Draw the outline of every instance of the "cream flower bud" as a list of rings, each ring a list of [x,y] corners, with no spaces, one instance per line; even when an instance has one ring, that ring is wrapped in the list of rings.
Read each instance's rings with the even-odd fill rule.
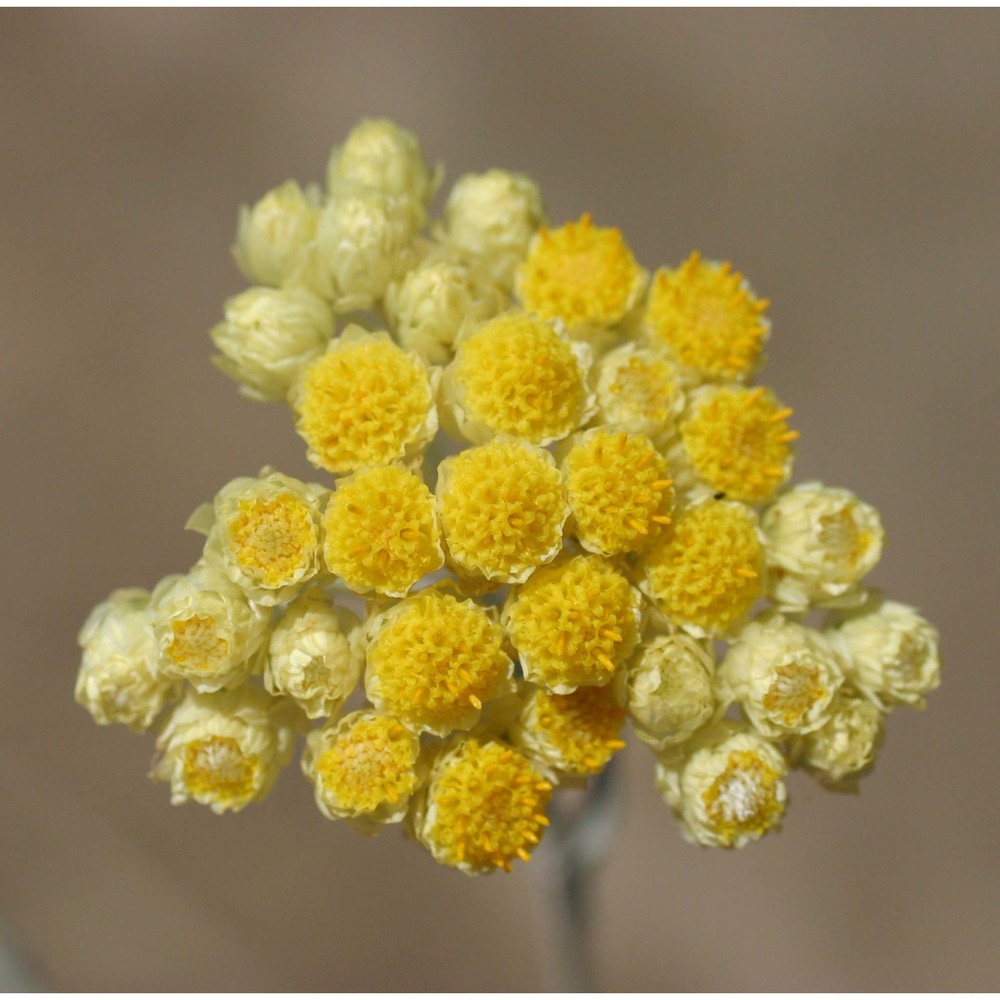
[[[366,119],[354,126],[343,145],[332,150],[327,169],[327,188],[335,198],[365,190],[392,196],[406,197],[418,205],[428,205],[437,186],[439,176],[427,166],[417,136],[387,119]]]
[[[265,194],[253,207],[241,206],[233,253],[239,268],[250,281],[264,285],[278,286],[286,279],[299,255],[315,235],[319,215],[318,192],[312,190],[302,191],[296,182],[290,180]]]
[[[785,782],[787,763],[777,748],[752,731],[742,731],[737,724],[723,721],[696,738],[685,756],[661,760],[657,765],[656,785],[677,816],[685,840],[706,846],[742,847],[780,825],[787,797]]]
[[[306,260],[302,274],[306,283],[320,284],[319,290],[333,300],[334,311],[339,313],[370,309],[380,300],[391,282],[400,277],[413,266],[416,257],[413,241],[421,225],[419,206],[411,200],[375,193],[365,193],[331,200],[324,209],[320,219],[315,249],[317,259],[314,265]]]
[[[388,287],[384,304],[386,313],[404,349],[415,351],[432,364],[446,364],[452,357],[453,346],[459,337],[500,312],[506,302],[498,286],[476,282],[467,266],[438,258],[429,258]]]
[[[334,329],[333,315],[325,302],[303,289],[252,288],[225,302],[225,319],[210,331],[213,344],[223,353],[212,358],[215,367],[240,384],[240,394],[258,401],[283,401],[299,372],[325,349]]]
[[[280,770],[290,761],[294,745],[296,720],[294,707],[290,703],[277,701],[248,685],[237,690],[207,694],[191,691],[172,713],[157,741],[159,755],[149,776],[154,780],[170,782],[171,802],[176,805],[192,800],[208,806],[215,812],[238,811],[251,802],[261,800],[272,788]]]
[[[801,734],[817,730],[828,721],[833,700],[843,681],[843,673],[838,658],[822,633],[773,615],[751,623],[742,630],[721,664],[718,677],[720,694],[724,699],[739,701],[752,725],[767,738],[780,738],[794,733]]]
[[[188,575],[167,577],[156,586],[151,599],[151,624],[158,646],[161,674],[171,679],[186,680],[199,692],[212,692],[241,685],[257,668],[268,634],[268,613],[247,600],[242,590],[220,571],[200,563]]]
[[[417,764],[420,753],[420,739],[393,717],[369,711],[359,711],[311,732],[307,738],[307,747],[302,760],[302,771],[313,784],[318,809],[330,819],[342,818],[352,820],[363,832],[376,833],[384,824],[399,822],[405,817],[411,796],[418,784]]]
[[[291,696],[310,719],[335,716],[357,685],[363,672],[365,646],[363,629],[357,617],[345,609],[332,606],[322,590],[314,588],[299,597],[288,606],[272,632],[263,677],[264,685],[271,694]]]
[[[215,519],[205,547],[205,559],[211,565],[221,570],[256,603],[270,606],[289,600],[304,583],[316,576],[322,567],[322,542],[321,517],[329,492],[319,485],[309,484],[265,468],[260,478],[238,477],[223,487],[213,500]]]
[[[496,283],[508,291],[512,288],[517,271],[525,257],[532,238],[545,217],[538,186],[526,175],[493,169],[483,174],[466,174],[456,181],[445,204],[441,237],[449,248],[462,260],[467,262],[483,280]]]
[[[883,708],[899,703],[921,708],[925,707],[925,695],[940,685],[940,667],[937,630],[911,607],[896,602],[886,601],[869,610],[850,618],[838,628],[827,632],[828,637],[845,658],[845,673],[854,686]]]
[[[115,590],[107,600],[93,609],[80,632],[78,641],[84,652],[75,690],[75,699],[100,725],[121,722],[137,732],[146,730],[168,701],[179,695],[180,684],[160,676],[156,643],[148,617],[149,591],[137,588]]]
[[[626,689],[627,704],[637,736],[644,742],[656,750],[683,743],[716,714],[716,702],[713,689],[714,659],[710,644],[682,633],[656,636],[642,646],[640,652],[628,666]]]
[[[871,701],[852,693],[842,691],[832,707],[830,718],[821,728],[807,735],[793,738],[790,742],[790,750],[793,761],[813,771],[823,783],[853,791],[857,777],[871,765],[884,732],[884,715]]]
[[[796,485],[782,495],[762,514],[761,527],[767,538],[766,555],[769,591],[774,601],[785,610],[802,611],[811,604],[825,606],[860,603],[864,596],[856,585],[879,561],[883,543],[883,530],[877,509],[859,500],[850,490],[826,487],[817,481]]]

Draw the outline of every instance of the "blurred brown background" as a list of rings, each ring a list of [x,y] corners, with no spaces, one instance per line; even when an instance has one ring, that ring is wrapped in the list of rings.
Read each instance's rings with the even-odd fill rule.
[[[0,675],[0,920],[27,954],[36,980],[55,989],[524,990],[550,986],[541,913],[530,866],[506,877],[472,880],[440,867],[393,831],[371,842],[322,818],[294,770],[264,805],[221,819],[197,807],[170,808],[166,790],[144,780],[153,739],[95,725],[72,701],[77,631],[90,607],[119,585],[148,585],[194,561],[199,539],[181,529],[189,512],[230,478],[272,463],[297,476],[311,474],[285,410],[248,403],[209,364],[208,330],[242,282],[228,255],[238,206],[287,178],[321,179],[328,150],[363,115],[387,115],[417,132],[429,157],[446,161],[449,177],[498,165],[535,175],[556,223],[590,210],[599,224],[620,226],[645,264],[676,263],[692,248],[733,260],[774,304],[768,380],[795,409],[802,440],[796,476],[850,487],[881,509],[891,543],[873,579],[898,599],[918,605],[942,630],[946,680],[925,714],[897,710],[877,768],[858,797],[832,795],[796,775],[785,831],[737,854],[688,847],[651,786],[651,758],[641,746],[626,751],[626,813],[599,885],[593,950],[603,989],[888,990],[998,988],[997,446],[1000,20],[990,13],[474,12],[293,13],[0,13],[0,309],[4,509],[3,671]]]

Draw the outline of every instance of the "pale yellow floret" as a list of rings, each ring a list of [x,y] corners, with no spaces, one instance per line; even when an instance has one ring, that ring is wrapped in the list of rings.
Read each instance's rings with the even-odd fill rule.
[[[293,403],[298,414],[297,429],[308,445],[307,457],[314,465],[342,475],[366,466],[381,465],[418,456],[437,428],[433,381],[427,367],[417,355],[403,351],[385,335],[370,334],[353,326],[308,368],[294,391]]]
[[[308,507],[291,494],[285,493],[270,499],[244,499],[239,502],[238,511],[227,526],[236,561],[245,572],[259,579],[266,587],[277,587],[298,571],[304,562],[308,560],[318,544],[317,530]]]
[[[325,537],[324,556],[328,569],[343,579],[350,588],[360,593],[372,591],[401,598],[424,576],[440,568],[444,561],[439,523],[433,495],[418,476],[399,466],[393,465],[358,472],[340,481],[328,505],[324,518]]]
[[[372,619],[368,625],[369,642],[365,686],[369,699],[379,710],[395,716],[415,730],[445,735],[456,729],[469,729],[478,722],[483,704],[511,691],[513,663],[504,650],[504,634],[494,616],[470,600],[462,600],[442,587],[433,587],[415,594]]]
[[[743,839],[756,840],[770,829],[782,815],[784,804],[776,791],[782,775],[759,755],[747,750],[735,750],[729,754],[725,768],[702,796],[713,833],[728,847]]]
[[[525,308],[546,319],[561,319],[569,328],[581,325],[610,326],[618,323],[635,304],[645,284],[646,274],[638,264],[617,228],[601,228],[593,226],[589,214],[584,214],[578,222],[571,222],[557,229],[541,228],[529,248],[528,256],[518,276],[517,292]]]
[[[659,445],[676,433],[676,421],[684,406],[685,399],[677,368],[663,352],[642,347],[630,342],[603,355],[596,363],[592,371],[591,380],[595,387],[600,421],[631,433],[644,433]]]
[[[562,465],[572,512],[569,530],[587,551],[606,556],[639,551],[648,546],[671,521],[674,495],[666,461],[646,436],[598,428],[580,435],[569,451]]]
[[[793,411],[783,406],[770,391],[760,387],[750,389],[740,386],[701,389],[694,399],[680,427],[684,451],[696,478],[711,490],[724,493],[728,498],[756,505],[767,502],[790,476],[793,457],[792,443],[799,434],[789,430],[786,421]]]
[[[563,526],[569,514],[568,498],[552,456],[542,449],[518,440],[502,437],[444,460],[439,467],[437,495],[445,537],[452,561],[461,572],[507,583],[524,581],[536,566],[553,560],[562,546]]]
[[[211,669],[214,661],[227,657],[229,643],[225,636],[220,634],[215,619],[208,614],[195,614],[188,617],[175,619],[170,622],[171,638],[165,649],[165,655],[180,668],[206,672]]]
[[[605,560],[596,555],[563,557],[551,566],[537,570],[524,585],[512,591],[504,615],[504,624],[518,653],[525,679],[557,693],[566,694],[581,686],[606,684],[633,650],[638,638],[641,598],[624,577]]]
[[[466,738],[442,753],[433,767],[424,802],[414,816],[414,833],[440,863],[458,868],[469,874],[485,874],[500,869],[509,871],[515,858],[528,861],[550,822],[544,814],[553,788],[522,753],[500,742]]]
[[[569,694],[553,694],[541,688],[533,689],[525,700],[514,734],[516,743],[544,768],[572,776],[590,776],[602,771],[613,755],[625,746],[620,734],[627,714],[619,698],[616,684],[609,683],[601,687],[582,687]]]
[[[303,770],[313,783],[318,807],[328,818],[367,819],[378,825],[401,821],[406,812],[408,801],[417,786],[416,764],[420,751],[419,738],[394,718],[368,711],[358,711],[309,734],[307,750],[302,761]]]
[[[762,346],[771,327],[763,314],[769,302],[755,297],[743,277],[727,263],[704,262],[696,251],[677,270],[661,269],[652,279],[645,321],[652,340],[666,345],[680,364],[709,379],[742,380],[753,372],[760,360]]]
[[[260,765],[257,755],[244,753],[236,739],[224,736],[211,736],[206,738],[191,741],[185,745],[183,757],[183,780],[192,798],[197,800],[208,799],[226,808],[233,808],[252,797]]]
[[[729,632],[743,620],[762,593],[763,551],[756,520],[752,511],[740,504],[710,500],[691,507],[676,515],[674,523],[645,555],[641,587],[670,621],[697,636]]]
[[[457,432],[475,443],[481,443],[504,432],[542,446],[569,434],[593,414],[593,399],[585,383],[590,360],[590,349],[556,332],[549,324],[527,314],[514,312],[487,321],[459,343],[455,359],[444,378],[445,398],[452,404]]]

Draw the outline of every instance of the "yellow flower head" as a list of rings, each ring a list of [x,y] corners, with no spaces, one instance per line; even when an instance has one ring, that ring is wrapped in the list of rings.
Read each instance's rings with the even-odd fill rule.
[[[488,874],[500,868],[509,871],[515,858],[527,861],[549,822],[544,812],[553,788],[522,753],[498,741],[464,738],[441,753],[431,771],[425,794],[412,816],[414,836],[428,848],[437,861],[472,874]]]
[[[639,551],[655,539],[663,527],[670,524],[674,497],[666,461],[643,434],[632,435],[604,428],[596,428],[579,436],[567,454],[562,466],[572,512],[569,530],[586,550],[604,556]]]
[[[443,389],[456,435],[480,444],[499,434],[509,434],[541,446],[567,436],[594,413],[593,397],[587,387],[586,378],[592,352],[585,344],[572,342],[549,324],[526,313],[513,312],[487,321],[459,343],[454,361],[445,373]]]
[[[679,819],[683,835],[691,842],[707,846],[742,847],[780,825],[787,797],[784,779],[787,772],[787,763],[777,748],[755,733],[741,730],[736,724],[724,721],[694,740],[685,757],[661,760],[657,768],[657,786]]]
[[[317,806],[329,818],[361,819],[364,829],[375,833],[383,824],[401,821],[406,813],[410,797],[417,786],[416,764],[420,753],[419,738],[394,718],[369,711],[358,711],[309,734],[302,762],[303,773],[313,782]]]
[[[219,568],[256,603],[274,605],[289,599],[301,585],[317,575],[321,568],[321,510],[329,493],[326,489],[265,469],[260,478],[238,478],[227,484],[214,498],[214,522],[205,547],[205,558],[208,563]]]
[[[537,570],[522,587],[513,589],[502,618],[518,654],[525,679],[560,694],[570,693],[579,686],[607,684],[637,643],[641,603],[640,595],[608,562],[596,555],[564,557],[551,566]]]
[[[290,760],[294,745],[294,710],[289,703],[274,699],[249,685],[237,690],[207,694],[190,691],[170,716],[157,742],[159,754],[151,773],[152,779],[170,782],[172,804],[179,804],[192,800],[208,806],[215,812],[238,811],[251,802],[260,800],[271,790],[279,772]]]
[[[685,398],[678,372],[672,361],[660,351],[642,347],[630,342],[610,351],[599,359],[592,370],[591,380],[595,387],[599,415],[602,422],[629,432],[647,434],[656,444],[662,444],[676,433],[676,421],[684,407]]]
[[[744,619],[762,592],[763,551],[756,519],[752,511],[740,504],[723,501],[709,500],[691,507],[676,515],[674,523],[644,556],[641,587],[670,622],[699,637],[716,633],[728,633]]]
[[[325,537],[324,556],[328,570],[342,578],[351,589],[362,594],[372,590],[387,596],[402,597],[424,576],[440,568],[444,561],[439,523],[433,495],[418,476],[397,465],[360,471],[340,481],[328,505],[324,518]]]
[[[612,756],[626,745],[620,736],[627,715],[619,696],[618,685],[612,682],[600,687],[582,687],[568,694],[554,694],[536,687],[525,697],[520,715],[512,735],[517,745],[539,764],[542,769],[577,777],[593,775],[602,771]]]
[[[762,387],[725,386],[704,388],[697,391],[679,428],[684,449],[675,449],[671,457],[677,456],[702,494],[721,492],[731,499],[755,505],[767,502],[790,475],[794,456],[791,442],[798,438],[798,432],[789,430],[786,421],[793,411],[783,406],[770,391]]]
[[[530,246],[528,256],[518,276],[517,291],[524,308],[546,319],[560,319],[570,328],[583,325],[612,326],[620,322],[636,303],[644,287],[647,274],[638,264],[617,228],[600,228],[593,226],[589,214],[584,214],[578,222],[571,222],[557,229],[541,228]]]
[[[452,561],[461,572],[504,583],[521,582],[538,566],[554,559],[562,546],[563,526],[570,512],[566,493],[552,456],[541,448],[503,436],[481,446],[464,451],[441,462],[438,471],[437,496],[446,541]]]
[[[307,368],[293,392],[292,402],[298,414],[297,429],[308,445],[307,457],[314,465],[340,475],[366,467],[416,458],[437,431],[437,416],[434,404],[436,370],[432,373],[416,354],[404,352],[384,334],[373,334],[353,325],[330,344],[328,351]]]
[[[760,361],[762,345],[769,333],[770,325],[763,315],[770,302],[755,297],[743,277],[727,263],[705,262],[696,251],[676,270],[660,269],[652,279],[645,321],[652,341],[666,345],[680,364],[694,371],[703,378],[717,380],[743,380],[751,374]]]
[[[511,691],[513,663],[504,650],[504,635],[494,616],[472,601],[453,596],[445,585],[425,589],[377,615],[368,623],[369,642],[365,686],[369,698],[378,710],[394,716],[413,729],[443,736],[456,729],[469,729],[478,722],[483,704]]]

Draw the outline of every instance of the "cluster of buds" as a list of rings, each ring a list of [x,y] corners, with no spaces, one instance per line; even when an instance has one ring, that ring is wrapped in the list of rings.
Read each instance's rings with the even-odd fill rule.
[[[899,704],[920,706],[939,680],[936,631],[913,610],[862,586],[884,544],[878,512],[848,491],[813,482],[788,487],[798,434],[787,425],[793,411],[756,380],[769,332],[768,305],[730,265],[692,256],[651,275],[638,264],[619,230],[581,220],[549,228],[537,187],[527,176],[496,169],[458,178],[433,222],[428,213],[442,174],[427,165],[415,136],[385,120],[362,121],[330,156],[325,191],[288,182],[241,211],[234,254],[251,287],[224,304],[224,320],[211,331],[218,366],[251,399],[285,403],[325,484],[305,483],[270,469],[226,484],[187,524],[207,536],[202,557],[187,574],[164,578],[153,591],[119,590],[95,610],[82,630],[77,699],[100,722],[159,729],[152,778],[169,783],[173,802],[197,801],[221,813],[261,800],[302,741],[301,767],[323,815],[371,832],[399,823],[440,863],[482,874],[528,859],[545,831],[550,796],[601,772],[622,748],[626,723],[656,756],[656,784],[691,842],[739,848],[781,824],[789,768],[800,766],[831,788],[852,787],[872,764],[887,712]]]

